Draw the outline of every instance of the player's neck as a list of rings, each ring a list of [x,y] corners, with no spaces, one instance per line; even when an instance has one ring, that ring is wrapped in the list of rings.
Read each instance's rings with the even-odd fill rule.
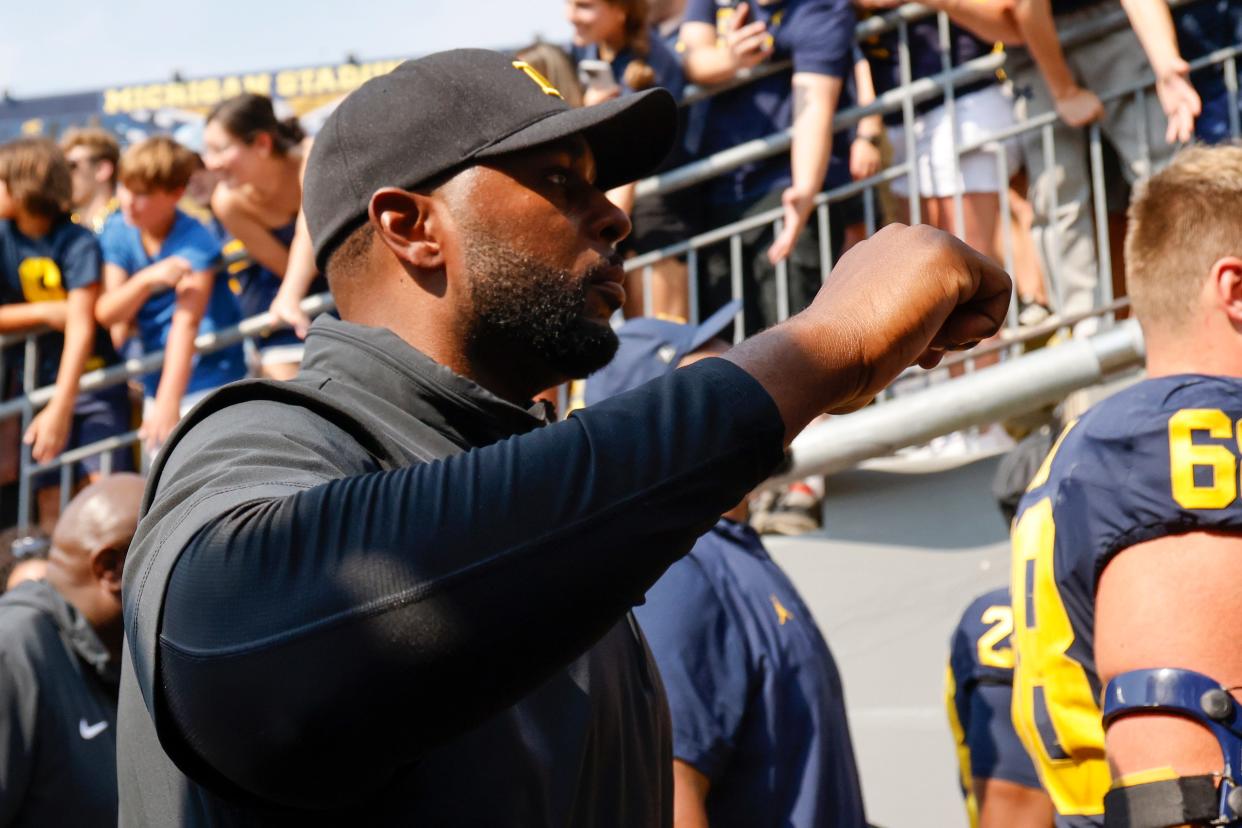
[[[1148,340],[1146,362],[1147,373],[1150,378],[1183,374],[1201,374],[1242,378],[1242,339],[1235,334],[1230,337],[1206,337],[1210,342],[1197,338],[1171,345],[1152,338]]]

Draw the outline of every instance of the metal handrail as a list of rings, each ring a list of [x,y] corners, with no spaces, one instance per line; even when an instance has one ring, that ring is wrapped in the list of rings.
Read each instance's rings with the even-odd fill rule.
[[[625,263],[627,271],[637,270],[675,256],[679,256],[724,240],[733,235],[771,224],[782,216],[784,208],[776,207],[770,210],[694,236],[690,238],[629,259]],[[842,200],[872,187],[904,176],[913,160],[908,158],[903,164],[894,165],[869,178],[850,182],[820,193],[814,201],[815,206]],[[962,154],[987,148],[998,143],[1044,127],[1056,123],[1059,117],[1054,110],[998,131],[974,142],[966,144],[958,150]],[[1154,84],[1154,76],[1150,76],[1128,83],[1124,86],[1099,95],[1102,102],[1108,102],[1131,95]],[[1242,44],[1216,51],[1190,63],[1192,70],[1222,62],[1228,58],[1242,56]]]
[[[733,147],[673,169],[641,180],[636,184],[636,196],[643,196],[673,193],[747,164],[781,154],[790,148],[793,129],[786,130]],[[1009,53],[993,53],[962,63],[951,71],[928,76],[880,95],[874,103],[842,110],[833,119],[833,131],[850,127],[869,115],[891,113],[902,109],[907,100],[919,104],[944,92],[985,78],[1006,64]],[[856,40],[881,34],[933,14],[943,14],[916,3],[909,3],[879,18],[874,17],[860,22],[855,29]],[[1091,20],[1058,32],[1062,48],[1069,48],[1129,23],[1123,9],[1118,8]],[[735,83],[709,88],[707,97],[745,84]],[[1178,8],[1196,0],[1165,0],[1171,8]],[[749,76],[746,83],[758,78]],[[693,87],[698,94],[702,92],[699,87]]]
[[[199,335],[195,340],[195,353],[210,353],[235,344],[249,337],[261,335],[288,328],[289,324],[277,320],[273,314],[266,312],[244,320],[237,325],[215,332]],[[164,351],[158,351],[122,363],[82,374],[79,384],[79,392],[88,392],[123,383],[132,378],[158,370],[162,366]],[[19,415],[26,406],[42,407],[50,400],[55,390],[54,384],[31,391],[22,397],[0,403],[0,420]],[[311,316],[335,309],[335,302],[331,294],[326,292],[308,297],[301,302],[302,310]]]

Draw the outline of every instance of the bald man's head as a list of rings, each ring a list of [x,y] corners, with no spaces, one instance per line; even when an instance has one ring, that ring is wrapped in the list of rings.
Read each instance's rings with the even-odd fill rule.
[[[120,651],[121,579],[125,558],[137,526],[144,485],[143,478],[135,474],[124,473],[109,476],[83,489],[69,504],[61,516],[53,532],[47,572],[48,582],[93,625],[107,644],[114,643]]]

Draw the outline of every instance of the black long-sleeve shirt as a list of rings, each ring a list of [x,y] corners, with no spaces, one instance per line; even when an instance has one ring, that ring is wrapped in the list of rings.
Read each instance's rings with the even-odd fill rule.
[[[753,378],[729,362],[709,360],[549,426],[421,355],[389,332],[327,318],[313,326],[299,385],[331,405],[317,410],[276,400],[241,401],[202,418],[169,445],[153,502],[139,529],[126,571],[127,653],[122,689],[119,755],[122,823],[232,824],[348,814],[353,820],[418,824],[666,825],[671,815],[667,715],[654,665],[627,611],[673,560],[779,462],[784,428],[774,403]]]

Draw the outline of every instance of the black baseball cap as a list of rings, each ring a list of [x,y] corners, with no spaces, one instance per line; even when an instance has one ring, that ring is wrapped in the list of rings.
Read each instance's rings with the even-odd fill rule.
[[[571,109],[556,89],[530,66],[500,52],[460,48],[405,62],[387,74],[370,79],[342,101],[316,137],[305,173],[303,207],[321,272],[330,253],[346,235],[366,220],[372,194],[385,186],[409,189],[480,160],[539,146],[568,136],[583,135],[595,155],[598,188],[607,189],[635,180],[655,170],[670,151],[676,134],[676,103],[664,89],[652,89],[589,107]]]

